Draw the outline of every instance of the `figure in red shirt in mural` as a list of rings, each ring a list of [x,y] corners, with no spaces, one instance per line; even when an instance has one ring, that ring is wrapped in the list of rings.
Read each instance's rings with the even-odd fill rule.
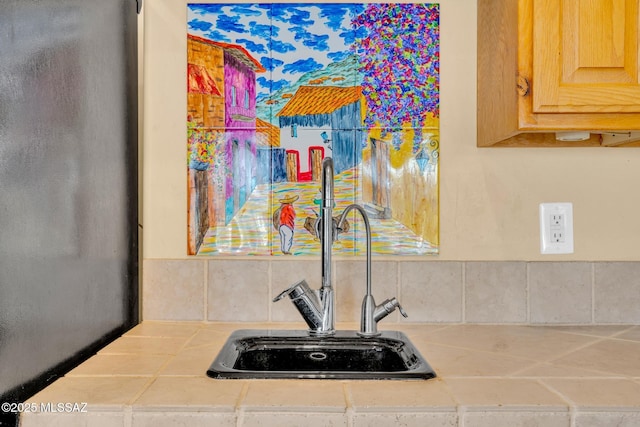
[[[293,238],[295,226],[295,220],[296,216],[293,204],[300,197],[296,195],[287,195],[278,201],[282,204],[273,214],[273,221],[274,227],[278,230],[280,237],[280,245],[282,253],[286,255],[292,255],[291,250],[293,243]]]

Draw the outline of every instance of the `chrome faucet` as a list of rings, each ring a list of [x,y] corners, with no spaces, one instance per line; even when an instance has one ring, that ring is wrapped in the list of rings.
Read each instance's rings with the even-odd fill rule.
[[[332,284],[331,274],[331,257],[334,238],[337,233],[337,228],[334,224],[333,219],[334,191],[334,172],[333,161],[331,157],[326,157],[322,162],[320,219],[316,222],[316,234],[321,240],[321,260],[322,264],[321,277],[321,288],[316,291],[312,291],[304,280],[296,283],[273,299],[275,303],[288,294],[310,328],[309,332],[313,335],[335,335],[335,296]]]
[[[405,318],[408,316],[395,297],[384,301],[381,305],[376,305],[372,292],[371,277],[371,269],[372,263],[371,250],[371,233],[369,220],[365,210],[359,204],[350,204],[343,212],[337,222],[338,233],[349,212],[354,209],[360,213],[364,221],[366,237],[366,292],[362,303],[361,316],[361,326],[358,334],[365,337],[376,336],[380,334],[377,329],[377,323],[382,319],[391,313],[397,308]]]
[[[315,291],[311,290],[305,280],[297,282],[274,298],[274,302],[278,301],[288,295],[310,328],[309,332],[313,335],[335,335],[335,298],[331,276],[331,259],[333,242],[341,232],[346,231],[346,216],[354,209],[360,213],[365,223],[366,239],[366,292],[362,305],[360,335],[364,337],[376,336],[380,334],[377,330],[377,323],[397,308],[403,316],[408,317],[396,298],[388,299],[379,305],[376,305],[371,288],[371,233],[369,220],[365,210],[359,204],[351,204],[344,210],[336,222],[333,217],[334,195],[334,172],[333,161],[331,157],[326,157],[322,164],[321,197],[321,214],[319,219],[316,223],[316,235],[321,239],[321,247],[322,277],[321,288]]]

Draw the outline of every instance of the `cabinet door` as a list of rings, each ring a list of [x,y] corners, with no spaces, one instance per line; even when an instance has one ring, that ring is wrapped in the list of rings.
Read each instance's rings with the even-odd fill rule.
[[[639,0],[533,0],[533,112],[540,113],[631,113],[640,112],[639,50]]]

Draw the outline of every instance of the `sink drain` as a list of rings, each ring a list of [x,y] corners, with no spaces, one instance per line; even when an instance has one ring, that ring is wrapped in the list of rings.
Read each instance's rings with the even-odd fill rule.
[[[324,360],[328,357],[327,356],[325,353],[319,352],[313,352],[309,354],[309,356],[311,359],[319,361]]]

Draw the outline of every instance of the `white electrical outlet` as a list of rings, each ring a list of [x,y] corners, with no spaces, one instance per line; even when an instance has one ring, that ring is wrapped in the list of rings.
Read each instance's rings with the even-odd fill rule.
[[[540,250],[542,254],[566,254],[573,253],[574,249],[573,240],[573,220],[572,203],[542,203],[540,206]]]

